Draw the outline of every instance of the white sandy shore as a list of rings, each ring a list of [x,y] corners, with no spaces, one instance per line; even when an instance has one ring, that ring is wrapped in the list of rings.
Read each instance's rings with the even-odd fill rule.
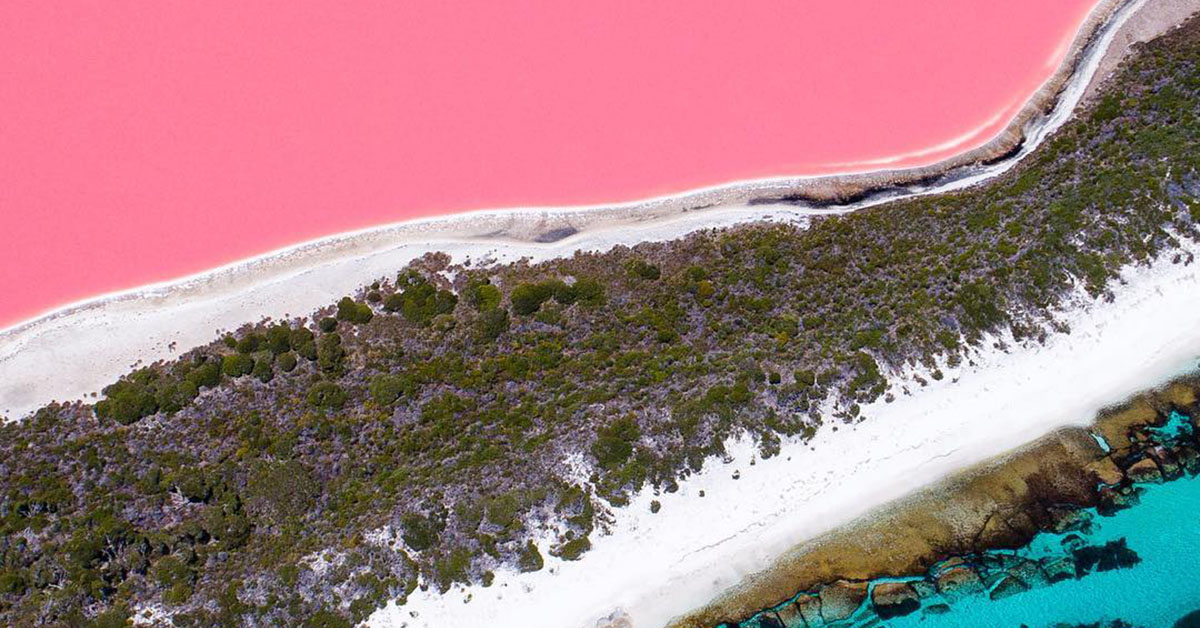
[[[458,260],[502,261],[528,257],[539,260],[568,255],[578,250],[602,250],[615,245],[676,238],[696,230],[759,220],[803,220],[806,215],[851,211],[895,198],[959,189],[1002,174],[1031,152],[1070,116],[1105,60],[1116,58],[1138,37],[1115,38],[1129,16],[1162,13],[1162,6],[1200,5],[1200,0],[1102,0],[1074,42],[1065,71],[1047,83],[1006,131],[989,143],[999,146],[1016,134],[1025,139],[1016,153],[989,165],[969,165],[966,154],[930,168],[825,177],[790,177],[738,182],[677,195],[615,206],[487,211],[389,225],[308,242],[179,280],[98,297],[0,331],[0,419],[18,419],[52,400],[69,401],[86,398],[139,363],[150,363],[212,340],[218,331],[268,317],[304,316],[356,287],[388,275],[428,251],[445,251]],[[918,173],[943,172],[937,183],[916,185],[856,203],[823,207],[747,205],[750,200],[838,185],[855,178],[885,183]],[[1049,99],[1056,104],[1047,115],[1039,114]]]
[[[1083,298],[1058,316],[1072,332],[1053,336],[1044,346],[1029,344],[1002,350],[990,345],[971,356],[972,365],[948,370],[946,379],[923,388],[908,379],[911,395],[903,394],[903,382],[892,388],[899,396],[892,404],[879,401],[863,409],[867,421],[835,431],[823,429],[811,443],[786,442],[779,457],[755,461],[755,447],[744,439],[731,443],[731,463],[711,459],[699,474],[681,483],[678,493],[655,495],[646,490],[616,514],[611,534],[593,539],[594,548],[577,564],[548,559],[548,570],[531,574],[499,573],[492,588],[461,588],[444,595],[418,591],[404,607],[389,606],[372,616],[371,626],[426,628],[461,626],[573,628],[608,624],[600,619],[618,611],[632,628],[659,628],[672,618],[705,604],[749,574],[764,568],[793,545],[832,529],[957,470],[1009,451],[1063,426],[1088,424],[1099,409],[1195,367],[1200,351],[1200,262],[1175,264],[1167,254],[1149,266],[1127,269],[1111,303]],[[662,502],[659,514],[648,512],[651,499]],[[1200,246],[1188,243],[1185,250],[1200,254]]]

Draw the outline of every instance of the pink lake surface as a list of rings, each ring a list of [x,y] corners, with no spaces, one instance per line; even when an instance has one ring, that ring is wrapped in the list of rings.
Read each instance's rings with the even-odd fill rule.
[[[745,178],[862,169],[874,160],[905,155],[891,166],[929,163],[987,141],[1054,70],[1094,0],[831,0],[697,3],[671,0],[597,2],[529,1],[355,2],[334,10],[315,2],[66,2],[19,0],[0,4],[0,327],[91,295],[177,277],[322,235],[410,218],[479,208],[625,201]]]

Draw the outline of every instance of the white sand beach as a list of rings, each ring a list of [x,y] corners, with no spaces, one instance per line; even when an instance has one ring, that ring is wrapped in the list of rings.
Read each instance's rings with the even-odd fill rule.
[[[219,331],[262,319],[304,316],[362,285],[389,275],[428,251],[446,251],[457,261],[499,262],[527,257],[535,261],[618,245],[677,238],[697,230],[762,220],[803,221],[807,216],[851,211],[901,197],[960,189],[1002,174],[1036,149],[1042,140],[1065,122],[1092,86],[1101,65],[1121,56],[1134,42],[1152,37],[1200,6],[1200,0],[1103,0],[1080,31],[1061,70],[1047,82],[1006,130],[986,145],[929,168],[878,171],[821,177],[789,177],[737,182],[678,195],[604,207],[542,208],[484,211],[395,224],[323,238],[218,268],[198,275],[89,299],[0,331],[0,417],[15,421],[50,401],[85,400],[135,366],[173,357],[180,351],[212,341]],[[749,204],[753,201],[795,195],[819,200],[838,193],[860,191],[882,185],[889,191],[851,203]],[[942,173],[933,183],[894,184]],[[1140,24],[1135,32],[1126,25]]]
[[[827,424],[811,442],[786,441],[779,456],[757,461],[755,445],[743,439],[728,444],[732,462],[710,459],[701,472],[681,483],[678,493],[656,495],[647,490],[615,513],[610,535],[594,534],[592,550],[576,563],[549,558],[545,571],[526,574],[499,572],[492,587],[457,588],[444,595],[417,591],[403,607],[390,606],[372,616],[371,626],[421,628],[476,626],[539,628],[594,627],[659,628],[673,618],[708,602],[749,575],[765,568],[792,546],[833,529],[955,471],[1010,451],[1062,426],[1089,424],[1101,408],[1195,368],[1200,354],[1200,261],[1173,263],[1174,252],[1146,266],[1127,269],[1121,285],[1112,285],[1113,302],[1093,301],[1080,293],[1076,303],[1056,316],[1072,331],[1052,336],[1045,345],[1012,343],[1011,338],[997,338],[1010,348],[998,349],[990,342],[960,368],[941,367],[947,377],[922,388],[911,375],[894,386],[895,402],[878,401],[864,408],[865,421],[833,431]],[[1188,243],[1183,251],[1200,254],[1200,245]],[[661,502],[661,512],[650,513],[651,499]]]

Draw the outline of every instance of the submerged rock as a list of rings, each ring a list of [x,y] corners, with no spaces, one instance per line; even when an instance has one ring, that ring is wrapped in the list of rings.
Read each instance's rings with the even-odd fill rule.
[[[1161,446],[1153,448],[1148,454],[1156,461],[1165,480],[1173,480],[1179,478],[1182,474],[1181,466],[1176,457],[1171,451]]]
[[[867,595],[869,585],[865,582],[852,582],[844,580],[840,580],[821,588],[819,593],[820,605],[820,613],[825,622],[832,622],[848,618],[860,607]]]
[[[821,599],[811,594],[806,594],[797,598],[793,605],[799,613],[800,619],[805,623],[799,623],[795,626],[821,626],[822,622],[821,617]],[[791,623],[787,625],[791,628]]]
[[[1051,507],[1046,510],[1049,521],[1048,529],[1058,535],[1070,531],[1079,531],[1084,529],[1091,523],[1091,515],[1088,511],[1079,508]]]
[[[1200,473],[1200,452],[1191,447],[1185,446],[1180,446],[1175,452],[1180,464],[1185,472],[1190,476],[1194,476]]]
[[[1080,577],[1092,571],[1102,572],[1116,569],[1132,567],[1140,562],[1140,558],[1135,551],[1127,547],[1125,537],[1099,546],[1087,546],[1074,550],[1073,555],[1076,562],[1076,576]]]
[[[1047,575],[1048,582],[1053,583],[1075,578],[1076,576],[1076,568],[1075,561],[1070,557],[1064,556],[1060,557],[1043,559],[1042,568]]]
[[[1019,563],[1008,569],[1007,573],[1012,576],[1019,579],[1030,587],[1040,587],[1049,584],[1049,577],[1042,569],[1038,561],[1022,559]]]
[[[1200,628],[1200,610],[1189,613],[1175,622],[1172,628]]]
[[[773,613],[769,612],[764,612],[757,620],[758,628],[786,628],[784,623]]]
[[[1106,487],[1100,491],[1099,499],[1098,512],[1103,516],[1109,516],[1116,512],[1133,506],[1139,504],[1139,494],[1137,490],[1129,487],[1120,490]]]
[[[871,601],[877,615],[883,619],[887,619],[910,614],[920,608],[920,601],[917,593],[910,584],[903,582],[883,582],[875,585],[871,592]]]
[[[1163,480],[1163,474],[1155,460],[1151,458],[1147,457],[1140,460],[1127,468],[1126,474],[1132,481],[1142,483],[1161,483]]]
[[[1003,599],[1022,592],[1028,591],[1031,588],[1028,584],[1019,578],[1010,574],[1004,574],[997,582],[988,595],[992,601]]]
[[[775,609],[775,614],[786,628],[807,628],[807,623],[801,615],[799,607],[794,603],[789,602]]]
[[[910,583],[920,599],[923,600],[934,596],[938,593],[934,584],[925,580],[918,580]]]
[[[938,592],[951,599],[957,599],[964,596],[981,593],[984,589],[983,581],[976,570],[959,559],[955,565],[943,571],[937,576],[936,585]]]
[[[1063,538],[1060,542],[1062,548],[1070,552],[1074,552],[1086,547],[1087,547],[1087,542],[1080,536],[1076,534],[1069,534]]]

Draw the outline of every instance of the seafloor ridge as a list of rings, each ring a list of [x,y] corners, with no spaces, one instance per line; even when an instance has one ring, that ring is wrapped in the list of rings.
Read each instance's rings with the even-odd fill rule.
[[[1145,48],[1105,87],[1105,93],[1013,172],[985,185],[937,197],[911,199],[799,226],[753,225],[536,264],[469,266],[435,253],[305,318],[254,323],[172,360],[139,368],[106,388],[96,403],[51,404],[26,420],[0,428],[0,621],[13,625],[122,625],[127,617],[182,626],[257,625],[348,626],[415,592],[492,585],[499,572],[534,572],[584,558],[612,513],[644,486],[669,493],[738,434],[750,436],[764,460],[816,433],[869,421],[862,407],[898,394],[897,375],[922,366],[933,380],[996,334],[1026,344],[1064,332],[1052,314],[1069,299],[1104,300],[1122,268],[1157,258],[1192,263],[1185,245],[1198,239],[1200,214],[1200,22],[1192,23]],[[894,611],[913,610],[908,593],[925,569],[907,569],[881,590],[896,593]],[[961,565],[982,580],[1005,576],[1014,565],[977,557]],[[1067,467],[1047,475],[1047,486],[1082,489]],[[1124,551],[1083,541],[1100,563]],[[757,611],[820,582],[796,583],[786,594],[753,607]],[[1012,547],[1029,540],[1009,521]],[[714,622],[749,619],[749,614],[714,617]],[[1159,474],[1173,472],[1152,455]],[[1114,452],[1126,446],[1110,434]]]

